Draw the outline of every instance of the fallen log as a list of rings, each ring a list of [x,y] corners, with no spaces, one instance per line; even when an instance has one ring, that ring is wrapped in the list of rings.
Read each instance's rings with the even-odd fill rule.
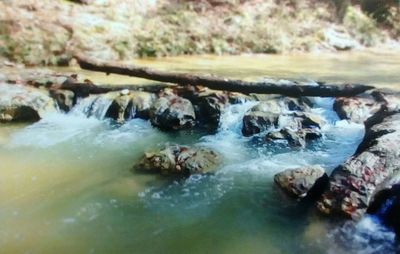
[[[293,97],[306,96],[333,97],[351,97],[374,88],[374,87],[365,85],[357,84],[329,85],[323,83],[313,84],[301,84],[295,81],[279,82],[268,81],[264,82],[253,82],[223,78],[219,77],[175,72],[169,72],[157,70],[145,67],[138,66],[131,64],[125,64],[100,60],[77,54],[75,56],[81,68],[88,70],[107,73],[111,73],[136,77],[162,82],[172,83],[180,85],[198,85],[207,87],[216,90],[222,90],[234,92],[238,92],[247,94],[251,93],[262,94],[279,94]]]

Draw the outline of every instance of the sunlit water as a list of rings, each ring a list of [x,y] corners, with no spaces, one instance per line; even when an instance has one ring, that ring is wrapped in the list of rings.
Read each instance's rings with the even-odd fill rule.
[[[132,62],[136,64],[163,70],[171,70],[183,72],[208,73],[226,77],[253,80],[257,80],[263,77],[269,77],[306,80],[313,80],[337,83],[359,83],[391,88],[400,89],[400,50],[377,51],[343,52],[331,53],[303,53],[284,55],[252,55],[230,56],[185,56],[149,59],[139,59]],[[145,83],[150,81],[117,75],[111,75],[107,76],[101,73],[90,72],[86,71],[80,72],[92,80],[97,83],[116,84]],[[55,68],[56,70],[65,71],[71,71],[72,68]],[[72,70],[79,71],[78,66]]]
[[[166,133],[152,127],[149,122],[137,118],[120,126],[108,120],[101,120],[108,100],[97,102],[91,98],[80,102],[70,114],[52,113],[45,116],[40,122],[30,125],[15,125],[3,124],[0,128],[0,219],[0,253],[301,253],[364,253],[395,252],[394,234],[372,217],[367,217],[358,223],[331,222],[316,213],[314,205],[289,198],[277,188],[273,181],[274,174],[288,168],[311,164],[322,164],[329,172],[354,152],[364,133],[363,126],[339,120],[332,110],[333,99],[314,98],[315,106],[313,110],[323,116],[327,123],[323,128],[323,138],[310,144],[304,149],[290,149],[280,146],[265,145],[256,138],[246,138],[241,135],[241,120],[246,110],[253,106],[254,102],[232,105],[223,113],[221,125],[216,133],[208,134],[197,130],[174,133]],[[214,175],[196,175],[183,179],[175,179],[132,173],[131,168],[144,151],[162,146],[166,142],[211,147],[223,155],[223,163]],[[253,73],[246,64],[236,69],[244,68],[243,77],[248,70],[250,76],[262,75],[260,66],[255,66]],[[98,103],[93,117],[86,118],[87,104]],[[228,75],[232,73],[222,68],[216,72]],[[117,76],[113,76],[116,83],[123,83]],[[193,70],[204,71],[194,65]]]

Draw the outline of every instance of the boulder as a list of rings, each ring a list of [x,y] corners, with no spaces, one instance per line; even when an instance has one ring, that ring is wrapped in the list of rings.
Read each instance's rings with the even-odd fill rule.
[[[17,121],[24,122],[32,122],[40,120],[46,112],[57,112],[55,101],[51,98],[46,90],[39,89],[27,86],[2,83],[0,85],[0,94],[2,95],[0,98],[0,122],[13,122]]]
[[[49,91],[50,95],[56,102],[59,108],[65,112],[69,112],[72,108],[74,105],[74,99],[75,95],[72,91],[59,89],[53,89]]]
[[[341,97],[337,98],[336,97],[333,107],[340,119],[347,119],[353,122],[359,123],[363,123],[365,121],[374,114],[380,110],[381,104],[371,97]]]
[[[159,173],[163,175],[183,175],[185,176],[198,173],[204,173],[211,172],[220,161],[220,156],[215,152],[207,148],[201,147],[191,147],[175,145],[167,145],[164,149],[154,152],[149,152],[145,154],[138,164],[134,166],[134,169],[142,172],[155,173]]]
[[[270,132],[266,135],[265,140],[266,142],[279,140],[283,140],[287,141],[290,146],[301,147],[305,147],[306,143],[305,138],[300,134],[287,128],[285,128],[278,131],[274,131]]]
[[[400,236],[400,216],[399,218],[400,210],[400,175],[398,174],[392,178],[381,186],[378,191],[376,191],[369,205],[367,212],[377,217],[387,226],[394,229],[398,237]]]
[[[183,97],[191,101],[195,108],[196,118],[201,124],[214,128],[218,127],[220,120],[221,115],[224,109],[230,104],[236,104],[252,100],[254,100],[252,97],[244,95],[244,94],[231,92],[214,90],[203,87],[197,86],[187,86],[178,89],[178,95]]]
[[[178,96],[170,94],[161,97],[155,101],[150,110],[150,120],[152,125],[164,130],[177,130],[190,128],[194,126],[196,118],[194,108],[191,102],[188,100]]]
[[[111,104],[106,113],[106,117],[111,118],[121,123],[125,121],[136,117],[145,119],[149,119],[150,109],[156,98],[154,94],[146,92],[136,91],[132,91],[124,89],[119,92]]]
[[[389,177],[398,172],[400,165],[400,113],[392,113],[378,112],[366,122],[367,131],[364,138],[354,155],[341,165],[335,169],[330,177],[329,186],[325,191],[317,204],[318,209],[325,214],[336,214],[348,216],[356,219],[362,216],[365,212],[370,203],[374,193],[380,185],[384,183]],[[370,119],[374,119],[375,123],[371,123]]]
[[[299,147],[305,147],[306,145],[306,141],[316,139],[321,137],[322,135],[319,129],[313,128],[306,128],[295,131],[292,130],[288,128],[282,128],[281,130],[277,131],[272,131],[268,133],[265,137],[265,141],[267,142],[279,140],[283,140],[287,141],[290,146]]]
[[[295,131],[304,128],[320,128],[325,122],[317,115],[307,111],[309,110],[309,106],[305,103],[295,99],[289,98],[275,98],[273,99],[261,102],[249,110],[245,115],[243,119],[243,125],[242,132],[244,136],[249,136],[273,129],[289,128]],[[298,111],[303,110],[305,111]]]
[[[274,178],[275,183],[290,195],[298,198],[302,198],[309,195],[312,196],[319,193],[320,194],[323,187],[328,181],[328,177],[322,167],[315,165],[316,166],[301,167],[303,168],[288,169],[275,175]]]

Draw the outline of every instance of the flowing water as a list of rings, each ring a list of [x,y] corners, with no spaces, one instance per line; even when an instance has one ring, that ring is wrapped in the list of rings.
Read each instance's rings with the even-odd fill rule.
[[[152,127],[148,121],[134,119],[120,126],[103,118],[105,109],[110,102],[107,98],[99,99],[91,97],[80,101],[69,114],[51,113],[35,124],[4,124],[0,126],[0,247],[0,253],[301,253],[394,253],[394,234],[382,226],[374,216],[368,216],[358,223],[333,222],[319,216],[312,204],[297,201],[286,196],[273,183],[274,174],[288,168],[317,163],[331,170],[354,152],[364,133],[363,126],[339,120],[332,110],[333,99],[313,98],[315,104],[314,111],[322,116],[327,122],[323,129],[323,138],[310,144],[305,149],[290,149],[280,146],[265,146],[255,138],[244,138],[241,134],[241,119],[246,110],[253,106],[254,102],[232,105],[225,110],[217,133],[209,134],[194,130],[174,133],[166,133]],[[214,175],[196,175],[183,179],[174,179],[151,175],[136,174],[129,171],[144,151],[162,146],[166,142],[211,147],[222,154],[224,162]],[[198,58],[181,58],[178,66],[168,66],[179,70],[204,71],[209,69],[218,74],[253,78],[276,73],[279,77],[283,72],[268,70],[256,63],[261,60],[257,58],[253,65],[249,56],[235,58],[237,62],[233,70],[222,63],[228,59]],[[302,61],[293,56],[293,65],[288,64],[289,74],[298,71],[293,77],[298,77],[303,70],[315,71],[317,63]],[[398,74],[375,77],[378,83],[394,87],[400,79]],[[116,75],[105,78],[85,72],[97,82],[128,83]],[[356,77],[348,77],[338,68],[336,73],[339,81],[358,81]],[[304,72],[304,77],[322,79],[325,75],[322,70],[319,76]],[[400,59],[391,63],[389,59],[385,64],[394,69],[399,67]],[[320,62],[335,64],[336,60],[328,57]],[[372,75],[368,70],[354,76],[361,77]],[[363,63],[353,63],[355,68],[366,68]],[[371,55],[370,60],[383,61],[381,57]],[[150,62],[157,67],[160,62]],[[199,62],[208,68],[199,67]]]

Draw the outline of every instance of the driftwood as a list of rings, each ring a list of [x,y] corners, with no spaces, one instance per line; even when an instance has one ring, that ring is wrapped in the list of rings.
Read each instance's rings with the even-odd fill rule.
[[[124,64],[99,60],[80,55],[75,55],[81,68],[88,70],[102,72],[109,74],[111,73],[136,77],[162,82],[172,83],[180,85],[198,85],[207,87],[211,89],[243,93],[247,94],[251,93],[266,94],[279,94],[293,97],[306,96],[335,97],[351,97],[374,88],[375,87],[358,84],[328,85],[321,83],[317,85],[311,84],[300,84],[294,81],[283,82],[274,82],[270,81],[264,82],[251,82],[239,80],[234,80],[220,77],[200,75],[161,71],[149,68],[128,64]]]

